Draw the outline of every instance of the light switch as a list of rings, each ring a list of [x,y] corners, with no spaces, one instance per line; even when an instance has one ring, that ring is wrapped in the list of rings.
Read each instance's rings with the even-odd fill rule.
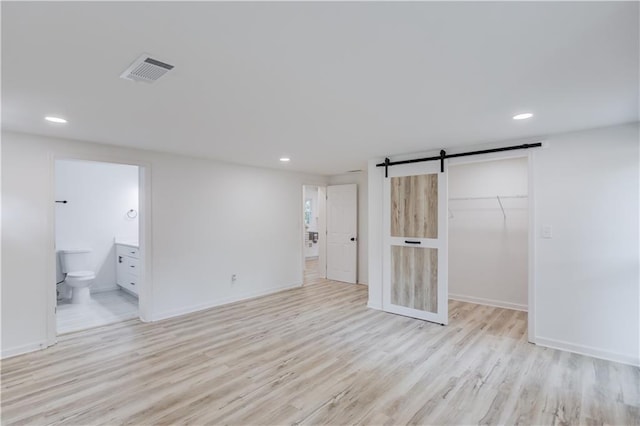
[[[544,238],[551,239],[553,235],[553,230],[551,225],[543,225],[542,228],[542,238]]]

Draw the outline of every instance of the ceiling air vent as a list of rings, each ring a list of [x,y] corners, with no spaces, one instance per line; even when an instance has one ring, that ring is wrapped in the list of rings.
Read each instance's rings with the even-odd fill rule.
[[[120,78],[136,81],[142,81],[150,83],[157,80],[170,70],[174,68],[173,66],[150,57],[148,54],[144,54],[135,61],[121,74]]]

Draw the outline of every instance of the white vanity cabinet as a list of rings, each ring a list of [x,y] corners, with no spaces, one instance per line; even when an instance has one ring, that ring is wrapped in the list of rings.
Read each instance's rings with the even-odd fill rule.
[[[128,291],[138,296],[139,268],[139,249],[137,246],[125,244],[116,244],[116,281],[119,286]]]

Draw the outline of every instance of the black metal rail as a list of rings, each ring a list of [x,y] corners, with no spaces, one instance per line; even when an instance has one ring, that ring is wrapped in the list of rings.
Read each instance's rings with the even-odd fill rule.
[[[396,165],[407,164],[430,161],[441,161],[441,172],[444,172],[444,160],[450,158],[462,157],[466,156],[477,155],[500,152],[541,147],[543,143],[531,143],[529,144],[524,144],[505,147],[481,150],[452,154],[446,154],[446,151],[441,150],[439,156],[426,157],[408,160],[392,161],[387,157],[383,163],[376,164],[376,167],[385,167],[385,177],[388,177],[388,167]]]

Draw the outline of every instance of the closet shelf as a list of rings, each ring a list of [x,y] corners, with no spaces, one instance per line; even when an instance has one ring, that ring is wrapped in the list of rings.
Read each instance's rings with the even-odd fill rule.
[[[474,197],[453,197],[449,198],[449,201],[468,200],[486,200],[499,198],[504,199],[528,198],[528,196],[527,195],[496,195],[496,196]]]
[[[504,199],[524,199],[529,197],[526,195],[498,195],[494,196],[474,197],[453,197],[449,198],[449,201],[459,201],[482,200],[496,200],[498,203],[503,214],[504,219],[506,220],[506,213],[502,201]],[[449,207],[449,218],[454,218],[454,215]]]

